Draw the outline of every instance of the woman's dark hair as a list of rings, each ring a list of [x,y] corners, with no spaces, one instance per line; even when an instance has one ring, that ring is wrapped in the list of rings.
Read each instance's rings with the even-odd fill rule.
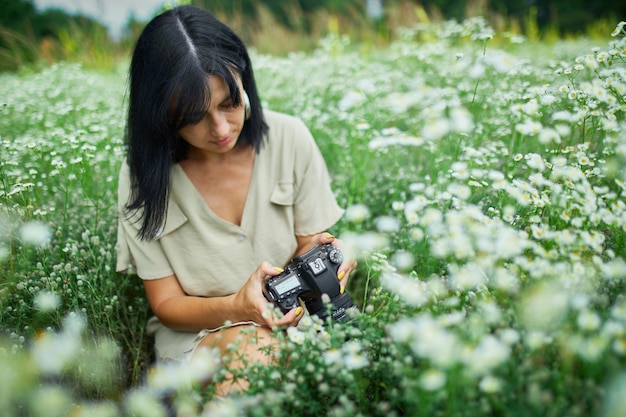
[[[264,120],[248,52],[242,40],[228,27],[207,11],[193,6],[186,5],[173,8],[157,16],[146,25],[138,39],[131,60],[129,78],[129,105],[126,131],[127,159],[130,170],[131,194],[126,207],[128,211],[142,209],[141,225],[138,237],[146,240],[153,239],[164,224],[170,191],[171,169],[173,164],[186,158],[189,146],[177,133],[182,127],[200,122],[207,112],[210,102],[209,75],[219,76],[225,80],[230,92],[230,99],[235,107],[243,103],[236,77],[240,78],[250,100],[250,117],[245,122],[236,146],[252,146],[258,152],[268,128]]]

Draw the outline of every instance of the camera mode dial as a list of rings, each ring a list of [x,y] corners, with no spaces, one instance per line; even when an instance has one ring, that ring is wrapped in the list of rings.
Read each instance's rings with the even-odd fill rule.
[[[330,261],[336,264],[340,264],[343,260],[343,254],[340,249],[334,248],[330,251],[329,256]]]

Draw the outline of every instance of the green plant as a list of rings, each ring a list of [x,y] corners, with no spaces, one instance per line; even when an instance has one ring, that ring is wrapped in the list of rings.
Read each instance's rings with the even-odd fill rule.
[[[401,40],[363,56],[347,37],[330,36],[312,53],[278,57],[255,54],[253,59],[264,102],[269,108],[297,115],[310,126],[328,163],[336,193],[347,213],[333,231],[358,258],[359,267],[347,287],[358,307],[351,325],[324,324],[308,316],[299,328],[275,333],[283,349],[279,362],[269,367],[253,367],[235,374],[250,381],[250,391],[218,400],[202,381],[229,373],[208,350],[186,366],[152,365],[143,327],[149,313],[138,278],[115,274],[116,180],[122,157],[124,68],[100,74],[68,62],[23,74],[0,74],[0,205],[0,332],[4,336],[0,356],[0,405],[7,415],[166,415],[169,409],[185,415],[244,415],[419,416],[622,415],[625,411],[626,302],[623,295],[626,276],[626,235],[624,111],[625,23],[618,24],[608,45],[594,48],[576,41],[532,45],[510,36],[508,52],[484,42],[493,33],[481,18],[461,22],[434,23],[405,31]],[[101,363],[116,364],[102,371]]]

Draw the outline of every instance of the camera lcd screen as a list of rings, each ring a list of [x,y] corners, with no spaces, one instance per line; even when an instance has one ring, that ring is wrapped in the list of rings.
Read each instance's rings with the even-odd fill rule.
[[[292,274],[279,283],[274,287],[278,294],[283,294],[299,286],[299,281],[296,275]]]

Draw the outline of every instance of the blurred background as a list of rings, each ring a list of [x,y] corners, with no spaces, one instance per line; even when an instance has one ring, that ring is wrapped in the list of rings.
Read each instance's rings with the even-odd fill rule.
[[[529,42],[538,41],[548,42],[571,37],[607,37],[618,21],[626,19],[626,2],[611,0],[549,0],[345,0],[198,0],[175,2],[160,0],[0,0],[0,71],[14,71],[24,66],[51,63],[59,60],[80,61],[86,66],[107,69],[128,57],[134,41],[144,24],[157,13],[175,3],[189,3],[206,8],[225,21],[239,33],[248,45],[262,53],[285,54],[294,51],[305,51],[315,47],[319,40],[330,33],[347,35],[351,41],[382,47],[397,37],[397,29],[427,22],[483,16],[496,31],[523,35]]]

